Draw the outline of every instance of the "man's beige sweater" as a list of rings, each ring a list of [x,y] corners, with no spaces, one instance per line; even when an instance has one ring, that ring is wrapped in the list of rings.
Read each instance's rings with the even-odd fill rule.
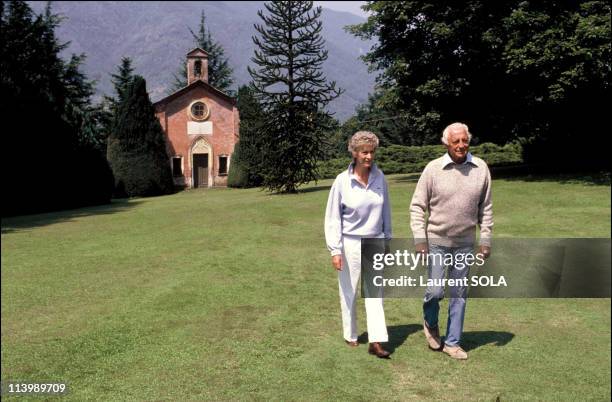
[[[474,244],[476,226],[480,225],[480,245],[490,245],[493,222],[491,191],[491,179],[488,167],[483,160],[469,154],[465,164],[457,164],[453,162],[449,155],[445,155],[430,162],[425,168],[418,182],[410,205],[411,227],[415,242],[437,238],[436,244],[451,246],[469,244]]]

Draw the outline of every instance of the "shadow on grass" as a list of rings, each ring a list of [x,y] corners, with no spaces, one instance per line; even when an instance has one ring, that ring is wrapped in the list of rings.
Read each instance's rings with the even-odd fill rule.
[[[265,193],[265,195],[274,196],[287,196],[303,194],[316,192],[323,191],[328,191],[331,189],[331,185],[326,186],[315,186],[303,188],[299,188],[293,192],[268,191],[265,187],[259,187],[260,193]]]
[[[418,332],[422,330],[422,325],[412,324],[407,325],[401,325],[391,326],[387,327],[389,338],[388,342],[384,346],[386,350],[392,353],[405,342],[408,337],[412,334]],[[364,344],[368,343],[368,336],[367,332],[363,332],[358,338],[358,343]]]
[[[139,201],[126,199],[115,199],[109,204],[67,210],[44,213],[40,214],[26,215],[2,218],[1,233],[6,234],[22,230],[49,225],[59,222],[68,221],[76,218],[95,215],[102,215],[118,213],[136,206],[143,201]]]
[[[462,347],[467,351],[473,350],[485,345],[492,344],[495,346],[503,346],[510,342],[515,336],[513,333],[500,331],[470,331],[463,333],[461,343]]]
[[[297,193],[299,194],[302,193],[308,193],[322,191],[329,191],[331,188],[331,186],[316,186],[312,187],[306,187],[308,188],[299,189]]]

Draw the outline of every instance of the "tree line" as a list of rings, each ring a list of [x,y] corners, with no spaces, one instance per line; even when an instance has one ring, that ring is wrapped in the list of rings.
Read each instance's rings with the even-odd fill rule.
[[[2,186],[6,196],[2,209],[2,216],[48,211],[109,203],[111,198],[168,194],[175,191],[166,150],[166,139],[147,92],[145,79],[134,73],[131,57],[123,57],[115,73],[110,76],[115,90],[113,96],[104,96],[100,103],[94,105],[92,98],[96,82],[88,79],[81,70],[86,54],[72,55],[66,62],[59,55],[70,43],[61,43],[54,33],[62,19],[53,13],[49,2],[42,14],[35,14],[25,1],[0,2],[0,72],[0,113],[4,127],[2,137]],[[190,30],[196,46],[208,48],[210,65],[210,83],[226,89],[231,85],[231,70],[220,46],[211,37],[202,14],[200,28],[197,34]]]
[[[314,161],[345,156],[347,139],[358,130],[371,130],[378,134],[383,146],[399,145],[416,146],[439,144],[442,129],[451,122],[462,121],[470,126],[476,143],[517,144],[522,151],[520,159],[535,169],[562,171],[609,169],[607,151],[599,143],[605,128],[605,107],[610,89],[610,5],[603,1],[539,1],[506,0],[498,2],[478,1],[368,1],[363,8],[370,13],[366,22],[345,28],[359,38],[375,41],[373,47],[361,58],[377,76],[376,87],[366,103],[357,107],[355,115],[342,124],[325,111],[326,104],[339,94],[332,89],[308,106],[294,101],[292,87],[294,70],[308,65],[322,77],[319,69],[326,54],[310,13],[318,13],[310,2],[287,2],[266,4],[267,15],[259,14],[265,25],[256,26],[254,68],[250,68],[252,84],[237,94],[241,116],[241,137],[234,159],[234,174],[230,173],[230,184],[238,186],[265,186],[274,191],[294,191],[298,185],[320,176]],[[303,125],[286,113],[289,108],[300,108],[302,115],[316,116],[313,126]],[[301,142],[306,136],[313,141],[306,147]],[[304,48],[303,43],[318,44],[313,48]],[[298,176],[298,165],[306,169]],[[312,84],[315,94],[322,93]]]
[[[67,62],[61,59],[58,54],[68,45],[60,43],[53,32],[61,20],[51,12],[49,4],[42,15],[35,15],[25,2],[0,3],[0,110],[3,127],[2,134],[2,185],[4,196],[3,215],[21,214],[104,203],[109,201],[112,194],[113,176],[102,151],[103,145],[102,110],[91,103],[94,83],[88,80],[79,68],[86,55],[73,55]]]
[[[383,135],[385,142],[406,145],[422,145],[436,143],[442,129],[450,122],[463,121],[469,125],[479,140],[502,144],[512,141],[521,141],[527,153],[526,160],[531,163],[549,163],[562,157],[564,165],[572,168],[590,166],[608,167],[606,152],[596,145],[604,128],[605,102],[610,90],[610,4],[604,1],[539,1],[506,0],[502,1],[405,1],[399,2],[369,1],[364,9],[371,13],[366,22],[349,27],[349,31],[361,38],[375,40],[375,45],[363,58],[372,71],[378,72],[376,91],[348,125],[365,120],[378,120],[372,124]]]
[[[308,1],[265,2],[252,38],[255,49],[249,69],[251,82],[234,90],[231,66],[222,46],[213,39],[202,11],[198,29],[190,31],[194,45],[209,52],[209,83],[236,96],[240,113],[240,140],[231,159],[229,184],[237,187],[262,186],[275,192],[295,192],[300,185],[317,178],[320,160],[346,155],[346,140],[356,130],[367,129],[379,134],[383,146],[437,144],[443,127],[453,121],[465,121],[472,129],[476,141],[503,144],[520,141],[528,163],[558,164],[566,168],[608,167],[604,147],[595,146],[604,127],[604,106],[610,87],[610,6],[604,1],[528,1],[507,0],[496,2],[404,1],[400,2],[370,1],[363,8],[371,13],[366,22],[346,28],[354,35],[375,42],[363,59],[378,76],[375,90],[350,119],[340,124],[326,107],[344,91],[326,78],[322,68],[328,56],[322,35],[321,8]],[[2,215],[50,210],[103,203],[114,197],[166,194],[174,191],[162,130],[149,99],[144,78],[134,74],[131,58],[125,56],[111,78],[116,92],[97,105],[92,102],[95,84],[80,71],[86,55],[72,55],[66,62],[59,55],[69,44],[59,42],[54,32],[61,21],[48,6],[43,14],[36,16],[24,1],[1,2],[1,107],[3,130],[2,187],[9,196]],[[171,91],[186,86],[185,62],[180,62]]]

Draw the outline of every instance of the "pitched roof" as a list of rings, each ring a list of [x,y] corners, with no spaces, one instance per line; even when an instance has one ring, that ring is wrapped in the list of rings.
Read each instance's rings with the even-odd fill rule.
[[[218,89],[206,82],[201,80],[197,80],[186,86],[180,89],[168,96],[154,103],[155,107],[162,104],[167,103],[175,99],[189,91],[195,87],[202,86],[213,93],[218,96],[234,105],[236,104],[236,99],[232,97]]]
[[[210,54],[203,49],[198,47],[187,53],[187,57],[200,56],[204,56],[208,57],[209,55]]]

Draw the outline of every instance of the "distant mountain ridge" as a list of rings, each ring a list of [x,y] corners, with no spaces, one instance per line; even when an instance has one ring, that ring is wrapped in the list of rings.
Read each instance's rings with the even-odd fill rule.
[[[235,84],[246,84],[250,79],[247,68],[253,55],[253,44],[251,36],[255,34],[253,23],[262,23],[256,12],[264,7],[264,3],[259,1],[235,2],[221,1],[183,2],[125,2],[115,1],[93,2],[52,2],[52,12],[66,17],[56,32],[61,41],[71,41],[66,53],[85,53],[87,58],[83,69],[90,79],[96,79],[98,93],[112,94],[110,73],[114,72],[122,56],[132,57],[135,72],[145,77],[152,100],[156,101],[166,96],[180,63],[184,62],[186,53],[194,47],[189,29],[197,30],[201,11],[205,12],[208,26],[215,40],[222,44],[232,67]],[[344,31],[343,26],[364,22],[363,18],[350,13],[334,11],[324,8],[322,16],[324,37],[329,56],[323,68],[329,80],[334,80],[346,92],[330,104],[329,108],[341,122],[353,115],[356,106],[367,101],[367,97],[374,87],[375,75],[367,72],[367,67],[358,57],[369,50],[370,44],[359,39]],[[44,9],[46,2],[28,2],[37,13]]]

